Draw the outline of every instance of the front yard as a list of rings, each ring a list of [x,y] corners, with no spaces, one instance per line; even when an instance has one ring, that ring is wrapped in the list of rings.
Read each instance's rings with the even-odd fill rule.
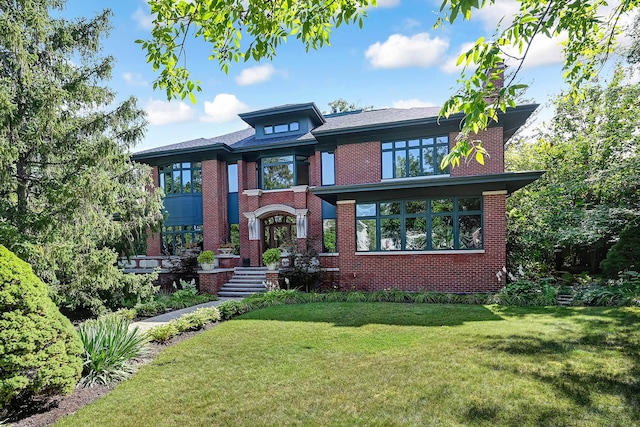
[[[640,308],[511,308],[492,306],[376,303],[317,303],[271,307],[246,314],[163,351],[153,362],[101,400],[58,422],[58,426],[283,426],[288,425],[325,426],[531,425],[624,426],[640,424]]]

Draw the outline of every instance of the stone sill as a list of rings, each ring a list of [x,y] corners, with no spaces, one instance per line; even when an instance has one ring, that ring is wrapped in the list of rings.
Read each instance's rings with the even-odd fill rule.
[[[376,256],[399,255],[448,255],[471,254],[484,254],[486,250],[451,250],[429,251],[382,251],[360,252],[355,252],[355,256]]]

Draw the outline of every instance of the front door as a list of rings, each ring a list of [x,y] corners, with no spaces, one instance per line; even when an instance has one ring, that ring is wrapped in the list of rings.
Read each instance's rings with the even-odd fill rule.
[[[296,239],[296,222],[295,217],[287,215],[274,215],[263,220],[263,250],[271,248],[279,248],[288,245]]]

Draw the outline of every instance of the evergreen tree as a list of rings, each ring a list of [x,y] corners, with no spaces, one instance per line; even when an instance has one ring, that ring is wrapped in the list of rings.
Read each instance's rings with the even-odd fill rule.
[[[152,184],[149,168],[130,161],[129,151],[142,137],[146,124],[143,111],[137,108],[135,99],[128,99],[112,108],[117,95],[105,85],[111,74],[113,58],[98,56],[101,40],[108,32],[110,12],[104,11],[95,17],[70,20],[51,17],[50,11],[63,9],[64,0],[18,0],[0,2],[0,155],[0,240],[33,265],[35,271],[50,287],[61,302],[98,311],[152,291],[149,277],[126,276],[115,267],[118,254],[113,248],[160,220],[161,194],[146,191]]]

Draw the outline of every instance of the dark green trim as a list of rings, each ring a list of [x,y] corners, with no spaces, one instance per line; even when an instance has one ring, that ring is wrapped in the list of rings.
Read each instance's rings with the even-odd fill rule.
[[[513,172],[497,174],[453,177],[447,175],[427,177],[393,179],[369,184],[342,185],[322,187],[314,187],[310,189],[313,194],[330,203],[335,204],[337,200],[378,201],[389,199],[436,196],[441,195],[453,196],[490,191],[504,190],[511,193],[538,179],[545,171],[531,171],[527,172]]]
[[[371,203],[356,204],[355,228],[356,232],[356,252],[375,252],[390,253],[398,251],[426,251],[471,250],[480,250],[484,248],[484,229],[483,225],[484,219],[484,206],[482,196],[475,195],[441,198],[437,197],[405,200],[388,200]],[[478,247],[460,247],[460,218],[466,216],[480,216],[480,240],[483,244]],[[433,248],[433,218],[451,218],[452,236],[453,247],[447,248]],[[376,235],[375,250],[358,250],[357,233],[359,220],[373,220],[376,224]],[[391,250],[383,250],[381,246],[383,229],[382,220],[397,220],[399,224],[400,248]],[[411,249],[407,248],[407,220],[423,218],[425,237],[424,247]],[[432,212],[432,202],[441,199],[452,200],[452,210],[444,212]],[[480,208],[475,210],[459,210],[459,203],[460,199],[479,199]],[[407,202],[425,202],[425,211],[418,213],[406,213],[406,206]],[[375,204],[376,208],[376,215],[367,215],[357,216],[358,205]],[[383,215],[381,205],[385,203],[398,203],[400,209],[398,213]]]
[[[254,128],[258,124],[272,121],[285,120],[293,113],[307,113],[307,115],[316,125],[320,125],[326,122],[324,117],[318,108],[314,103],[307,103],[303,104],[297,104],[287,105],[265,109],[246,113],[239,114],[240,118]]]

